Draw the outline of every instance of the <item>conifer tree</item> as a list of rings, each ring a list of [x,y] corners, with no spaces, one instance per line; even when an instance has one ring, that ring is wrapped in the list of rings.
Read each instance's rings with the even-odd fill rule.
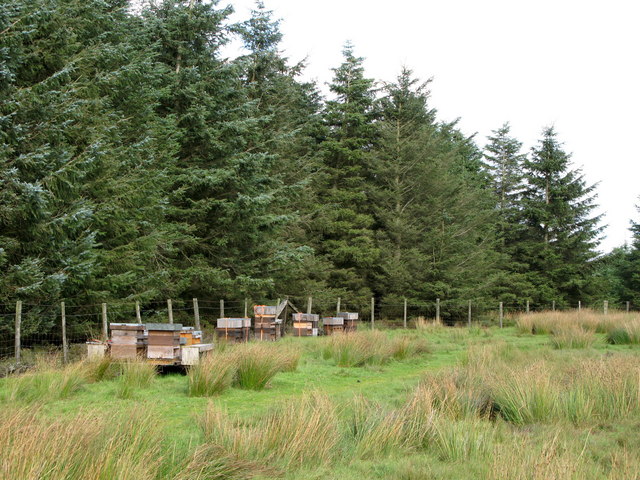
[[[489,176],[491,189],[494,193],[496,214],[495,219],[497,238],[496,248],[500,256],[500,272],[497,277],[495,295],[502,301],[512,305],[517,303],[521,305],[534,294],[533,287],[526,277],[527,265],[519,262],[513,257],[523,230],[521,214],[521,196],[524,188],[523,167],[526,155],[521,153],[522,143],[510,135],[510,126],[507,121],[499,129],[492,131],[493,135],[488,137],[489,142],[484,148],[484,162]]]
[[[180,223],[190,232],[191,241],[184,244],[175,257],[175,264],[180,276],[180,282],[174,285],[175,290],[189,296],[208,295],[234,295],[265,291],[272,286],[271,272],[277,259],[273,254],[274,233],[281,222],[281,216],[271,210],[277,180],[270,175],[273,164],[273,155],[256,148],[262,137],[261,129],[265,120],[242,82],[242,72],[238,65],[222,60],[219,50],[229,39],[228,18],[231,8],[217,8],[217,2],[188,2],[168,0],[145,11],[145,15],[159,42],[158,58],[169,68],[170,77],[160,111],[166,118],[176,118],[179,147],[175,169],[171,173],[173,180],[171,199],[173,209],[172,220]]]
[[[597,225],[601,216],[594,216],[595,185],[587,185],[580,170],[571,169],[570,155],[565,153],[554,129],[544,128],[540,144],[532,149],[531,158],[525,161],[524,168],[526,187],[523,193],[523,217],[526,228],[515,255],[519,261],[528,265],[531,281],[536,285],[538,296],[537,301],[542,303],[551,301],[575,303],[589,293],[589,264],[597,255],[596,248],[602,228]]]
[[[281,222],[274,245],[272,256],[279,259],[273,270],[274,281],[278,284],[278,292],[272,292],[272,296],[299,294],[307,295],[324,287],[316,271],[322,270],[308,245],[308,217],[316,212],[315,183],[320,167],[317,147],[323,132],[320,113],[320,97],[314,84],[302,82],[298,79],[305,67],[303,62],[290,66],[288,60],[278,49],[282,37],[278,21],[273,19],[273,12],[266,9],[262,2],[256,2],[256,7],[251,13],[251,18],[238,27],[247,53],[234,61],[241,67],[249,100],[254,102],[261,118],[260,131],[252,148],[271,156],[273,162],[270,175],[276,185],[271,211],[280,213]]]
[[[355,56],[351,45],[347,44],[343,50],[344,62],[334,70],[334,78],[329,88],[336,98],[327,102],[324,117],[328,131],[326,140],[321,144],[324,175],[320,182],[318,197],[322,205],[315,221],[315,246],[319,254],[329,262],[332,267],[329,277],[329,283],[338,288],[346,289],[360,298],[368,297],[371,293],[373,271],[379,255],[374,239],[372,208],[370,203],[371,193],[370,171],[371,153],[378,139],[378,130],[374,121],[377,115],[374,106],[374,81],[364,76],[363,59]]]

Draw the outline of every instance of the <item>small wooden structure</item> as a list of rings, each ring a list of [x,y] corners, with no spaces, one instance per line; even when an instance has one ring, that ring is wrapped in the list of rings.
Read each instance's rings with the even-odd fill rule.
[[[340,317],[344,319],[343,329],[345,333],[353,332],[357,330],[357,325],[359,317],[358,313],[354,312],[338,312],[336,317]]]
[[[202,344],[202,331],[197,331],[192,327],[184,327],[180,324],[164,323],[111,323],[111,338],[108,342],[94,341],[87,342],[87,355],[89,360],[99,360],[108,355],[115,360],[145,359],[150,363],[157,365],[194,365],[198,363],[202,355],[213,349],[213,344]]]
[[[344,318],[340,317],[323,317],[323,327],[325,335],[331,335],[337,332],[342,333],[344,330]]]
[[[318,331],[319,315],[315,314],[297,313],[292,314],[293,326],[293,336],[318,336]]]
[[[254,307],[254,317],[255,321],[254,326],[254,337],[256,340],[267,341],[275,341],[281,338],[282,334],[282,321],[279,316],[287,305],[287,300],[276,306],[256,305]]]
[[[241,343],[249,341],[251,322],[251,318],[217,318],[216,335],[219,340],[235,343]]]
[[[180,344],[182,324],[160,323],[148,323],[146,327],[148,334],[147,358],[154,360],[160,364],[178,364],[180,359]]]

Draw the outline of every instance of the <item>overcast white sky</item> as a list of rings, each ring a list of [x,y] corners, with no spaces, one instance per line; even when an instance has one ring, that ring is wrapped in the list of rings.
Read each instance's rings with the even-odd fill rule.
[[[322,87],[333,78],[331,69],[341,64],[342,48],[346,40],[354,42],[356,55],[365,57],[366,74],[377,80],[392,81],[405,64],[421,79],[433,78],[431,106],[437,108],[441,120],[460,119],[460,128],[469,135],[477,133],[477,142],[484,146],[487,135],[507,120],[511,123],[513,135],[523,142],[526,150],[536,143],[543,126],[554,124],[567,151],[572,152],[574,165],[582,168],[589,183],[599,182],[597,201],[607,227],[601,249],[607,251],[629,239],[629,221],[640,217],[635,209],[640,193],[640,155],[637,143],[640,109],[640,66],[638,52],[640,45],[640,1],[636,0],[443,0],[439,1],[379,0],[264,0],[265,6],[281,19],[282,49],[292,62],[308,58],[307,79],[315,79]],[[255,4],[253,0],[222,0],[221,5],[231,2],[236,10],[235,20],[247,18]]]

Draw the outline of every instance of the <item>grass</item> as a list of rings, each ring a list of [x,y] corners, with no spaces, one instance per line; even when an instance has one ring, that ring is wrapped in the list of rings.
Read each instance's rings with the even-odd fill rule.
[[[555,326],[546,334],[521,333],[520,327],[478,329],[434,327],[397,331],[368,332],[325,338],[287,338],[280,342],[228,346],[215,352],[186,375],[153,375],[137,364],[81,363],[63,366],[55,359],[44,360],[27,374],[0,380],[0,478],[194,479],[347,479],[501,479],[635,479],[640,468],[640,438],[636,435],[640,409],[640,354],[634,344],[605,343],[607,318],[597,325],[576,328],[597,338],[589,348],[553,348],[550,339],[562,330]],[[242,364],[250,383],[261,389],[241,389],[237,374]],[[129,394],[114,402],[125,382],[131,385]],[[66,381],[68,385],[65,395],[56,391]]]
[[[150,386],[156,375],[156,367],[153,365],[141,359],[119,363],[121,373],[118,379],[117,397],[123,399],[128,399],[133,397],[136,391],[147,388]]]
[[[280,372],[295,372],[299,363],[301,351],[269,343],[248,343],[232,346],[225,346],[204,358],[201,363],[190,368],[188,372],[188,395],[194,397],[212,396],[221,394],[232,386],[249,390],[262,390],[268,387],[275,375]]]
[[[337,334],[321,339],[323,359],[332,359],[339,367],[361,367],[367,365],[382,365],[394,359],[401,360],[409,357],[428,353],[430,349],[427,342],[423,337],[402,335],[393,337],[379,331],[358,331],[353,333]]]
[[[554,329],[550,341],[552,346],[557,349],[568,348],[587,348],[593,346],[597,339],[594,331],[587,330],[578,325],[572,325],[570,326],[564,326]]]

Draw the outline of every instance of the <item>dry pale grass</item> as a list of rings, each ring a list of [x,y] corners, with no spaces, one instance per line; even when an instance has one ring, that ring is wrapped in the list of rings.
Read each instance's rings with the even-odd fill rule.
[[[530,354],[515,354],[507,348],[502,353],[498,347],[471,349],[463,367],[449,372],[445,375],[432,375],[427,377],[416,391],[432,409],[450,418],[489,417],[498,416],[511,423],[521,425],[540,422],[568,421],[578,424],[589,424],[604,420],[624,419],[628,416],[640,414],[640,365],[635,357],[624,355],[612,355],[595,358],[577,359],[568,363],[557,356],[535,357]]]
[[[402,335],[391,337],[387,333],[379,331],[360,331],[351,333],[335,334],[322,339],[321,349],[324,359],[333,359],[339,367],[360,367],[366,365],[378,365],[383,364],[393,359],[400,360],[429,352],[430,348],[426,340],[420,336],[412,335]]]
[[[598,333],[607,333],[613,329],[618,328],[630,323],[637,324],[640,320],[640,315],[636,312],[632,313],[616,312],[617,311],[610,312],[606,315],[592,310],[584,309],[580,311],[562,312],[539,312],[520,315],[516,321],[516,327],[520,333],[535,334],[549,334],[555,331],[571,328],[578,326],[585,330]]]
[[[79,479],[83,478],[100,479],[144,480],[157,478],[162,457],[162,446],[157,440],[161,435],[151,418],[137,413],[120,418],[82,414],[70,419],[52,419],[41,417],[37,409],[11,409],[3,409],[0,415],[0,478],[30,480]]]
[[[444,328],[444,325],[441,320],[433,319],[425,319],[425,317],[419,316],[413,320],[414,325],[417,330],[429,331],[436,330],[440,330]]]
[[[335,404],[324,395],[312,393],[304,395],[301,399],[287,402],[253,424],[245,424],[231,417],[212,404],[209,405],[201,421],[207,444],[220,446],[226,452],[235,457],[261,462],[265,465],[277,465],[283,468],[305,465],[315,465],[327,463],[336,458],[339,439],[339,428]]]

